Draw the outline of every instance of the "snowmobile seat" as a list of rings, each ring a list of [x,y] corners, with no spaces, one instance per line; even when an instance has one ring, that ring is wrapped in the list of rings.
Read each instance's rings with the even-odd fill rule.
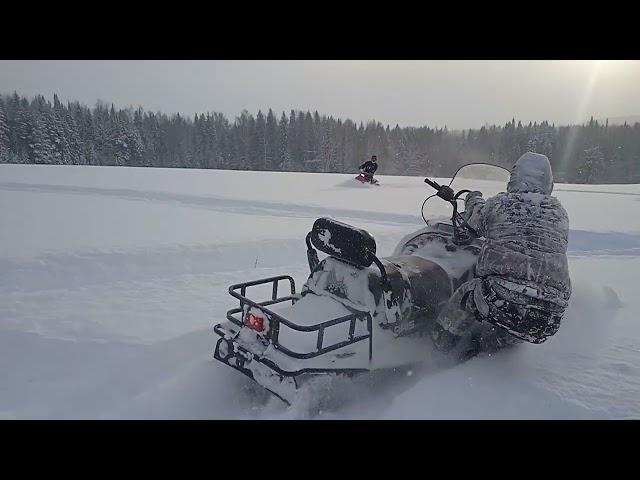
[[[368,267],[376,260],[376,243],[373,237],[367,231],[334,220],[326,217],[323,217],[316,220],[310,233],[310,239],[312,244],[319,250],[327,254],[351,264],[361,267]]]

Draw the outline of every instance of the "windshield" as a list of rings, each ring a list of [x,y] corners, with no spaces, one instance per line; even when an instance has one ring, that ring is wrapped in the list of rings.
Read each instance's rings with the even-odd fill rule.
[[[510,172],[505,168],[493,165],[481,163],[475,163],[461,167],[456,173],[449,183],[449,186],[456,192],[464,189],[481,191],[485,199],[498,193],[506,191],[507,184],[510,178]],[[463,195],[460,200],[464,200],[465,195]]]
[[[505,191],[510,177],[510,172],[505,168],[489,164],[481,163],[473,163],[464,166],[459,169],[449,181],[442,179],[438,179],[439,184],[448,184],[456,193],[461,190],[481,191],[485,199]],[[451,207],[448,203],[441,200],[434,194],[426,198],[421,210],[423,219],[440,217],[442,216],[451,215]],[[467,194],[462,194],[458,200],[460,202],[464,202]],[[464,206],[459,204],[459,211],[464,211]]]

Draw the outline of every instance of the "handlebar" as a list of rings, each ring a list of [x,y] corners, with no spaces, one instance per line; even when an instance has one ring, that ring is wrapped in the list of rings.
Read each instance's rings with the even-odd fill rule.
[[[429,185],[437,191],[436,195],[446,201],[450,202],[453,206],[452,222],[454,229],[454,243],[459,244],[467,244],[471,239],[471,235],[478,237],[477,233],[457,211],[457,201],[462,194],[471,192],[468,190],[461,190],[456,193],[449,185],[440,185],[436,182],[429,179],[425,178],[424,182]],[[429,197],[428,197],[423,204],[422,208],[424,208],[424,204]]]
[[[427,178],[423,181],[428,184],[432,187],[437,190],[437,196],[438,196],[446,201],[452,202],[456,200],[455,192],[447,185],[439,185],[438,183]]]
[[[429,178],[425,178],[424,182],[431,186],[432,187],[437,190],[440,190],[441,186],[435,182],[430,180]]]

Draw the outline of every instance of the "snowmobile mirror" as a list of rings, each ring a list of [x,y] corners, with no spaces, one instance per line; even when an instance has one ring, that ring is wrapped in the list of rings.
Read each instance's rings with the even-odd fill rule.
[[[320,251],[344,261],[363,267],[367,267],[371,265],[375,259],[376,249],[376,244],[374,238],[366,231],[334,220],[329,218],[323,217],[316,220],[310,233],[310,239],[312,244]]]

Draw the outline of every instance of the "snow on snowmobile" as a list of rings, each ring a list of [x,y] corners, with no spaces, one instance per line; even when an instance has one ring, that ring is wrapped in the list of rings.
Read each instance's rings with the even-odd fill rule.
[[[485,164],[469,164],[459,169],[447,186],[425,178],[425,182],[437,191],[423,202],[421,214],[427,226],[402,238],[390,257],[377,258],[375,239],[367,231],[327,218],[317,218],[306,238],[310,275],[298,294],[292,276],[283,275],[236,284],[229,287],[229,294],[239,301],[239,306],[227,311],[227,321],[214,326],[214,332],[220,336],[215,347],[214,358],[246,375],[287,403],[291,403],[301,382],[316,375],[354,375],[364,372],[399,369],[425,362],[425,342],[431,342],[429,334],[439,313],[458,286],[472,278],[482,242],[458,211],[458,203],[469,189],[453,190],[466,180],[471,188],[492,194],[505,189],[510,173],[501,167]],[[425,220],[424,207],[435,196],[449,203],[453,211],[450,218]],[[320,262],[317,250],[329,255]],[[252,293],[259,290],[265,296],[259,299]]]

